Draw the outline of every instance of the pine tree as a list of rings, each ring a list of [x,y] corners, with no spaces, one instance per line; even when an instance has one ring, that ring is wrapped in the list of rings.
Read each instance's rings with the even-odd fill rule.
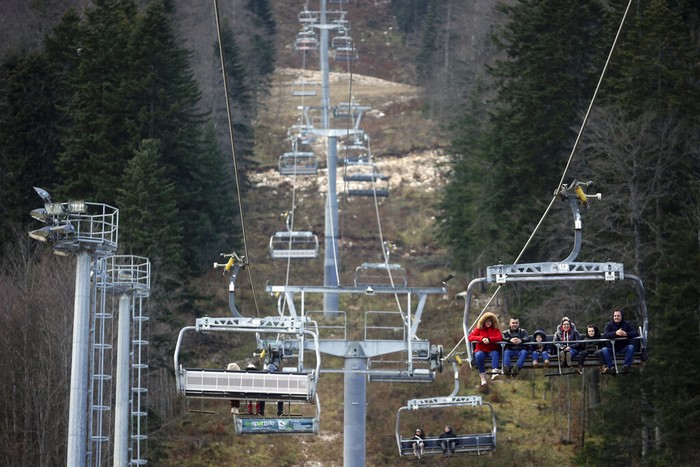
[[[149,257],[155,271],[162,277],[172,279],[183,277],[185,273],[182,248],[184,219],[178,209],[175,195],[176,183],[167,177],[167,169],[161,158],[162,144],[157,140],[143,140],[133,158],[129,162],[124,174],[122,186],[118,191],[117,204],[120,210],[120,250],[125,254]],[[168,280],[161,283],[167,284]]]

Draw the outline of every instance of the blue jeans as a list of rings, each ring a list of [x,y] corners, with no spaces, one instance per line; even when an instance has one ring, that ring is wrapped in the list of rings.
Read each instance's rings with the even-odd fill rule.
[[[509,369],[511,366],[511,357],[515,354],[519,357],[516,364],[519,369],[523,369],[522,368],[528,355],[528,351],[524,349],[518,350],[506,349],[504,353],[504,362]]]
[[[477,367],[479,373],[485,373],[485,364],[486,352],[482,351],[477,351],[475,354],[475,359]],[[497,349],[488,353],[490,357],[491,361],[491,368],[496,370],[499,366],[499,359],[500,353]]]
[[[543,360],[545,361],[549,360],[549,353],[546,351],[542,351],[541,353],[537,351],[533,351],[531,355],[532,355],[532,361],[534,362],[538,361],[539,356],[541,355]]]
[[[624,365],[628,366],[632,366],[634,360],[634,356],[635,348],[634,344],[629,344],[614,353],[619,354],[624,353]],[[610,368],[614,367],[612,359],[612,349],[608,347],[605,347],[600,351],[606,366]]]

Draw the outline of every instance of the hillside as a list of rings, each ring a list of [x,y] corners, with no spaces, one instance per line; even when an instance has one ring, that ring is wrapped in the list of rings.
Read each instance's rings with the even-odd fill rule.
[[[447,138],[422,114],[419,88],[370,76],[352,74],[352,93],[356,100],[375,109],[362,122],[370,136],[379,171],[388,175],[391,195],[374,207],[370,200],[350,199],[344,202],[342,183],[338,182],[341,230],[340,246],[342,283],[351,283],[354,268],[364,261],[381,261],[379,226],[384,239],[394,245],[391,260],[400,262],[407,269],[411,286],[435,286],[450,270],[449,259],[434,235],[434,207],[437,190],[444,182]],[[234,434],[227,403],[182,403],[182,414],[151,436],[151,451],[157,465],[277,465],[336,466],[343,465],[343,376],[323,373],[318,388],[322,403],[321,430],[319,436],[288,436],[247,437]],[[291,82],[303,74],[306,79],[318,80],[318,72],[280,67],[275,76],[274,87],[258,125],[271,135],[262,142],[267,149],[259,152],[260,169],[249,175],[252,185],[243,202],[246,227],[250,233],[249,254],[257,291],[265,284],[322,284],[323,258],[292,264],[288,271],[286,261],[272,262],[267,252],[267,238],[284,225],[279,213],[290,208],[294,196],[298,228],[323,234],[323,208],[326,190],[324,161],[317,177],[282,177],[276,169],[277,155],[286,148],[284,140],[287,127],[296,122],[298,99],[291,96]],[[460,395],[481,395],[496,408],[500,444],[496,454],[478,458],[478,465],[502,465],[517,462],[571,465],[572,446],[563,412],[558,408],[573,381],[566,378],[545,378],[541,372],[525,373],[520,380],[494,381],[485,391],[477,386],[478,376],[467,367],[460,369]],[[449,368],[431,385],[372,383],[367,385],[367,465],[402,465],[407,462],[396,454],[394,432],[397,410],[410,398],[449,395],[454,385]],[[450,283],[448,298],[431,299],[419,335],[450,350],[461,340],[462,301],[454,295],[466,288],[465,278],[459,277]],[[420,424],[434,433],[444,421],[437,417],[448,416],[458,431],[469,430],[471,418],[484,415],[467,409],[461,412],[427,414],[421,419],[406,417],[401,427],[410,431],[411,423]],[[356,332],[367,305],[356,298],[341,301],[341,309],[347,310]],[[346,98],[351,76],[335,72],[331,76],[332,98],[337,101]],[[204,289],[214,291],[222,306],[225,302],[225,284],[215,272],[202,279]],[[241,307],[252,311],[250,284],[246,275],[240,281]],[[220,364],[236,357],[222,347],[209,363]],[[274,309],[274,301],[264,296],[259,303],[261,310]],[[465,458],[439,459],[443,465],[464,465]],[[313,147],[320,156],[325,152],[322,140]],[[337,365],[337,359],[324,359],[324,367]],[[421,463],[429,465],[438,459],[432,458]],[[214,413],[195,413],[202,410]]]

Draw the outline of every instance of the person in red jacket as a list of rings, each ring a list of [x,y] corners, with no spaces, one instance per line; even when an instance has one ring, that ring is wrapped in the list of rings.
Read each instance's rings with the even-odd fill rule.
[[[494,374],[493,379],[498,373],[500,353],[501,347],[499,342],[503,340],[499,325],[499,321],[497,317],[494,313],[488,312],[483,314],[479,320],[477,325],[468,337],[469,342],[476,342],[475,353],[475,360],[481,381],[481,385],[487,385],[485,370],[485,360],[487,353],[491,358],[491,367]]]

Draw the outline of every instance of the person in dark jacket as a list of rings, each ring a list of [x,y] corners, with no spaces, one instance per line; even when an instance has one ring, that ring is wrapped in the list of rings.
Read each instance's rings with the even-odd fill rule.
[[[444,454],[448,455],[454,454],[458,443],[456,436],[452,430],[451,426],[445,426],[444,432],[439,435],[441,448]],[[448,447],[449,449],[449,454],[448,453]]]
[[[628,321],[624,320],[623,314],[621,310],[617,309],[613,311],[612,321],[605,325],[602,337],[606,339],[614,339],[614,354],[625,354],[622,370],[623,374],[628,372],[630,367],[633,363],[635,347],[631,340],[639,336],[638,331]],[[614,367],[612,357],[613,353],[611,347],[607,346],[600,351],[604,360],[603,373],[609,373]]]
[[[538,361],[541,356],[543,360],[545,369],[549,367],[549,360],[550,356],[554,351],[551,344],[546,343],[547,339],[546,333],[540,329],[534,332],[533,337],[535,344],[536,345],[530,346],[533,365],[533,368],[538,367]]]
[[[414,455],[420,459],[424,453],[424,440],[426,436],[424,432],[421,428],[416,428],[414,436],[410,439],[416,440],[412,444],[413,451]]]
[[[500,346],[499,342],[503,340],[497,316],[494,313],[488,312],[483,314],[478,323],[468,337],[468,342],[476,342],[474,357],[481,381],[481,385],[487,385],[485,370],[485,360],[487,353],[490,357],[493,374],[492,379],[498,375],[500,352]]]
[[[601,365],[604,365],[604,361],[601,354],[601,350],[605,345],[601,342],[595,342],[595,340],[601,340],[601,332],[597,326],[588,324],[587,328],[587,332],[582,341],[578,346],[579,353],[578,358],[578,373],[583,374],[584,363],[588,355],[592,354],[598,358]]]
[[[580,340],[580,336],[574,324],[568,317],[564,317],[558,327],[553,339],[555,343],[560,342],[557,344],[559,351],[560,361],[565,362],[568,367],[573,367],[572,359],[579,353],[574,346],[578,345],[574,342]]]
[[[530,341],[530,337],[525,329],[520,328],[518,318],[511,318],[509,322],[509,329],[503,332],[503,341],[508,342],[503,356],[506,374],[511,374],[516,377],[522,368],[529,353],[526,347],[523,343]],[[517,355],[516,367],[512,367],[511,359],[513,355]]]

